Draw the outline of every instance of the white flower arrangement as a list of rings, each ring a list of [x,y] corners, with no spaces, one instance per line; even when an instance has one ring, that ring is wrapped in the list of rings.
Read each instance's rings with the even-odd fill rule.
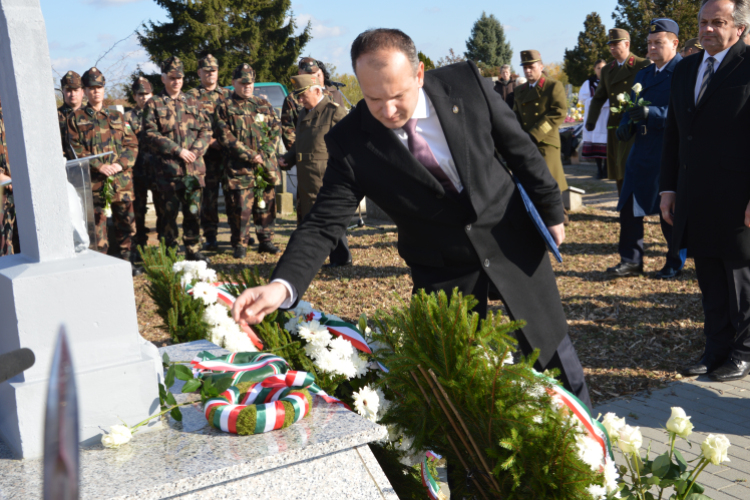
[[[207,267],[206,261],[178,261],[173,266],[173,272],[178,273],[183,272],[181,282],[183,287],[199,282],[210,283],[216,282],[217,278],[217,272]]]
[[[367,386],[361,388],[358,392],[353,393],[354,405],[358,414],[373,422],[377,421],[378,412],[380,404],[380,397],[378,392]]]

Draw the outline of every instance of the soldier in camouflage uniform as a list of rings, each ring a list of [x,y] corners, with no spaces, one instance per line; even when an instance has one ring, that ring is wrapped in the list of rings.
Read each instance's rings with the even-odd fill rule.
[[[146,104],[153,96],[151,84],[147,79],[140,77],[133,84],[131,89],[137,106],[125,112],[124,119],[138,139],[138,156],[133,167],[133,181],[135,226],[136,228],[134,246],[146,247],[148,243],[148,235],[149,231],[145,223],[147,212],[148,191],[151,190],[154,206],[157,210],[161,207],[158,201],[158,192],[155,188],[154,180],[154,159],[145,144],[145,136],[142,125],[142,119]],[[139,254],[134,250],[134,260],[139,260]]]
[[[181,206],[183,215],[183,238],[187,259],[209,261],[201,251],[200,238],[200,216],[202,188],[205,184],[205,166],[203,158],[211,140],[212,132],[210,123],[201,109],[200,101],[181,92],[184,74],[183,64],[179,58],[172,56],[162,64],[162,80],[166,89],[146,104],[143,120],[146,142],[155,157],[156,182],[161,205],[161,215],[157,222],[158,237],[164,238],[168,246],[176,246],[178,233],[177,222],[178,213]]]
[[[135,218],[133,210],[133,190],[132,169],[138,155],[138,142],[135,134],[120,112],[108,109],[103,106],[105,77],[97,68],[93,67],[84,73],[82,81],[88,102],[84,108],[74,111],[68,120],[68,131],[71,147],[78,158],[96,155],[106,152],[113,152],[113,155],[90,161],[92,190],[94,201],[96,240],[96,249],[102,253],[109,253],[131,262],[135,229]],[[114,236],[111,253],[107,229],[108,214],[106,208],[105,190],[107,182],[111,182],[111,216],[113,220]],[[133,266],[134,275],[139,274],[139,270]]]
[[[285,99],[282,108],[281,122],[282,130],[282,140],[287,150],[290,150],[296,139],[296,128],[300,112],[305,109],[294,94],[290,93]],[[324,95],[329,99],[345,109],[344,99],[340,91],[334,87],[325,87],[324,83],[325,77],[316,60],[312,58],[308,57],[300,60],[298,67],[298,75],[310,74],[316,77],[320,86],[324,86]]]
[[[68,71],[61,80],[61,87],[64,103],[58,109],[58,119],[61,135],[63,154],[68,161],[76,158],[70,145],[70,140],[68,134],[68,118],[77,110],[81,107],[84,93],[80,75],[73,71]]]
[[[230,99],[217,107],[215,119],[217,136],[224,150],[224,173],[225,199],[231,232],[231,244],[235,248],[234,258],[243,258],[246,254],[246,249],[250,236],[250,220],[252,216],[259,242],[258,252],[277,253],[278,249],[272,241],[276,211],[274,186],[278,177],[276,156],[261,150],[261,140],[274,145],[280,132],[280,126],[272,105],[267,100],[253,95],[255,73],[249,64],[242,64],[235,69],[233,75],[234,92]],[[254,189],[257,176],[262,176],[268,183],[261,200],[256,199]]]
[[[219,221],[218,201],[219,195],[219,187],[222,176],[222,154],[221,147],[214,134],[204,158],[206,172],[201,211],[201,226],[206,243],[206,248],[218,249],[217,236]],[[212,128],[215,109],[230,96],[230,91],[218,85],[218,60],[210,54],[198,61],[198,74],[201,80],[201,85],[197,88],[190,90],[187,95],[200,101],[202,108],[211,122]]]
[[[0,198],[3,202],[2,211],[2,218],[0,221],[0,256],[9,255],[20,252],[20,247],[17,229],[17,224],[15,214],[15,208],[13,200],[12,186],[9,185],[4,188],[0,188],[5,192],[0,192]],[[0,103],[0,182],[10,180],[11,174],[8,159],[4,125],[2,113],[2,107]]]

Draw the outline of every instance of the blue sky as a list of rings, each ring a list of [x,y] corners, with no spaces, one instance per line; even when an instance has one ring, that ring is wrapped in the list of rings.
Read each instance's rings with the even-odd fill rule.
[[[586,15],[594,10],[600,14],[606,27],[612,27],[611,15],[617,0],[535,0],[531,1],[445,0],[420,1],[416,0],[293,0],[292,8],[299,25],[311,21],[314,39],[305,47],[304,54],[336,65],[339,72],[351,72],[348,56],[349,45],[359,32],[376,27],[395,27],[403,30],[413,38],[418,48],[434,60],[446,55],[450,48],[462,54],[473,24],[483,11],[494,14],[506,28],[506,35],[514,49],[513,64],[518,68],[519,51],[527,49],[539,49],[546,62],[562,62],[564,49],[573,47]],[[60,75],[70,68],[81,73],[93,65],[117,41],[126,38],[97,64],[111,82],[126,77],[140,62],[149,70],[154,70],[132,33],[146,20],[165,21],[167,13],[152,0],[40,0],[45,19],[53,67]]]

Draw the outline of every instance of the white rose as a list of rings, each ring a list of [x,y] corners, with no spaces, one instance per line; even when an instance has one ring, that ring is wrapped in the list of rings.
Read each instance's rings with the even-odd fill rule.
[[[128,426],[118,425],[110,426],[110,430],[108,434],[102,437],[102,444],[108,448],[116,448],[128,442],[132,439],[132,433]]]
[[[613,445],[617,442],[621,430],[626,424],[625,418],[618,418],[615,413],[606,413],[602,420],[602,424],[606,429],[611,441]]]
[[[688,417],[683,409],[679,407],[671,407],[672,412],[671,416],[667,422],[666,425],[667,430],[674,433],[684,439],[687,439],[692,432],[694,426],[690,421],[690,417]]]
[[[264,123],[265,121],[265,115],[260,113],[255,116],[255,122],[258,124]]]
[[[103,213],[107,219],[112,217],[112,209],[109,207],[105,207],[103,210]]]
[[[262,199],[258,201],[258,206],[261,210],[266,208],[266,204],[264,200],[263,201]]]
[[[626,101],[626,95],[623,93],[619,94],[618,93],[617,98],[618,102],[622,102],[621,103]]]
[[[633,91],[637,94],[639,94],[642,90],[642,86],[640,83],[636,83],[632,88]]]
[[[633,427],[626,425],[620,430],[619,438],[617,443],[619,448],[621,449],[623,453],[627,453],[636,454],[642,445],[642,435],[638,427]]]
[[[717,435],[709,434],[706,439],[701,445],[701,449],[705,458],[715,465],[717,465],[723,462],[728,462],[730,461],[727,455],[727,451],[730,446],[730,442],[725,435]]]

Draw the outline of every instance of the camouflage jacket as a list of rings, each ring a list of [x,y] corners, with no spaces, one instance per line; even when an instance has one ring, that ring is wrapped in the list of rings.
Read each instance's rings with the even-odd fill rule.
[[[114,192],[113,201],[123,201],[132,200],[132,169],[138,155],[138,142],[136,136],[120,112],[103,108],[98,112],[89,105],[76,111],[68,119],[68,132],[72,149],[79,158],[96,155],[106,152],[115,153],[107,157],[97,159],[90,161],[92,190],[95,194],[100,194],[107,176],[98,171],[101,166],[107,164],[119,164],[123,170],[115,175],[113,184]]]
[[[64,104],[57,109],[58,113],[58,119],[61,135],[63,155],[69,160],[75,159],[75,156],[71,147],[70,146],[70,140],[68,134],[68,119],[74,112],[72,108],[67,104],[63,103]]]
[[[212,134],[210,122],[202,111],[198,100],[183,93],[173,100],[164,92],[148,102],[144,112],[143,121],[146,143],[155,157],[155,169],[157,182],[163,187],[174,184],[176,178],[187,176],[197,177],[202,187],[204,185],[205,167],[203,157],[208,147]],[[188,165],[178,156],[183,149],[187,149],[196,155],[196,160]]]
[[[2,112],[2,106],[0,102],[0,174],[11,176],[10,168],[8,161],[7,149],[4,124]]]
[[[257,165],[251,161],[258,153],[263,158],[267,181],[271,184],[275,184],[278,177],[278,166],[275,153],[270,155],[260,151],[261,142],[265,137],[272,148],[280,134],[280,124],[271,103],[261,97],[242,98],[235,93],[224,103],[217,107],[214,120],[218,139],[224,150],[224,175],[228,189],[247,189],[254,186]],[[263,130],[262,122],[268,127],[267,133]]]
[[[211,124],[213,133],[212,138],[218,139],[215,129],[214,114],[218,105],[226,101],[232,95],[231,91],[218,85],[213,91],[207,91],[203,86],[187,91],[187,95],[200,101],[201,108],[205,113]],[[221,152],[220,148],[209,148],[204,157],[206,161],[221,161]]]
[[[125,112],[124,119],[138,139],[138,155],[135,163],[133,167],[133,178],[144,179],[152,178],[154,174],[153,169],[154,158],[146,144],[145,135],[142,124],[142,120],[145,109],[140,109],[136,108],[132,108]]]
[[[282,140],[287,150],[290,150],[296,139],[296,128],[300,112],[304,109],[294,94],[290,93],[285,99],[282,108],[281,116]],[[328,87],[323,92],[331,101],[338,104],[346,109],[344,100],[339,90],[334,87]]]

